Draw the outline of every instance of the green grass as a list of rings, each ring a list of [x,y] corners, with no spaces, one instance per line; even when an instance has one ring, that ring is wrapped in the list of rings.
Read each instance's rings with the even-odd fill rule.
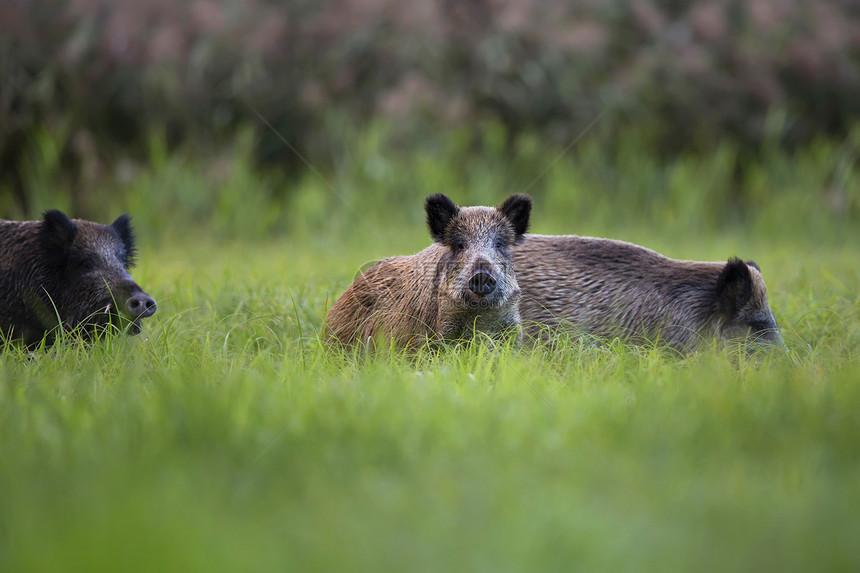
[[[733,231],[679,244],[653,230],[627,235],[676,257],[723,258],[739,250],[761,263],[791,355],[744,361],[712,349],[681,360],[660,349],[590,346],[563,339],[555,349],[469,348],[410,358],[341,357],[321,349],[317,336],[325,310],[367,259],[416,249],[426,242],[421,228],[405,234],[400,250],[379,245],[369,230],[356,229],[357,241],[340,246],[294,238],[248,243],[194,241],[151,247],[144,236],[137,279],[160,303],[139,337],[116,337],[88,347],[67,342],[32,354],[8,348],[0,357],[0,571],[469,570],[498,571],[849,570],[860,567],[856,538],[860,500],[860,391],[858,285],[860,249],[850,244],[835,248],[776,244]]]
[[[216,169],[188,154],[171,153],[154,137],[149,166],[90,192],[104,222],[127,210],[136,218],[142,252],[134,277],[160,304],[139,337],[114,337],[87,346],[65,341],[41,352],[0,351],[0,571],[382,571],[604,571],[851,570],[860,568],[856,539],[860,523],[860,356],[860,174],[854,161],[858,141],[822,142],[791,154],[768,147],[739,183],[732,179],[737,150],[726,144],[709,157],[682,157],[662,165],[632,138],[606,154],[599,138],[586,138],[565,156],[525,136],[511,159],[503,155],[500,135],[488,128],[480,155],[463,135],[400,150],[377,128],[333,151],[335,169],[287,183],[249,169],[251,136],[241,135]],[[325,311],[365,263],[388,255],[414,253],[428,244],[420,203],[426,194],[442,190],[462,204],[491,204],[526,188],[535,198],[534,232],[593,234],[634,241],[676,258],[723,261],[734,254],[760,263],[789,353],[744,360],[729,351],[707,349],[683,360],[662,349],[591,345],[560,338],[553,347],[520,350],[475,346],[414,357],[343,356],[322,349],[318,337]],[[46,139],[30,176],[36,209],[69,206]]]

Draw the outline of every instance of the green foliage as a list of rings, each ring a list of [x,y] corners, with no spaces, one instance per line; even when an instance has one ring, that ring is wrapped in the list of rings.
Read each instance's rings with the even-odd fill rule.
[[[223,243],[195,240],[155,247],[145,235],[136,279],[159,300],[159,310],[138,337],[111,337],[88,346],[68,341],[32,354],[10,346],[0,357],[0,570],[42,571],[427,570],[657,571],[698,569],[799,571],[858,568],[855,536],[860,489],[858,428],[860,321],[858,245],[839,249],[757,240],[742,230],[712,234],[678,245],[659,228],[639,229],[641,241],[662,250],[704,258],[721,256],[742,245],[760,260],[790,353],[752,359],[709,348],[683,360],[662,349],[600,346],[561,337],[552,347],[517,350],[474,345],[416,357],[341,356],[321,348],[317,336],[324,313],[370,251],[406,248],[401,242],[380,249],[370,231],[341,246],[285,236],[276,241]],[[419,229],[407,242],[427,243]]]
[[[245,129],[237,133],[234,145],[215,160],[189,167],[189,159],[171,154],[166,147],[163,136],[154,135],[149,138],[149,168],[115,191],[125,198],[124,209],[135,214],[136,218],[151,233],[185,229],[203,226],[221,238],[256,239],[269,235],[276,229],[281,209],[272,179],[254,172],[251,157],[254,139],[252,131]]]
[[[802,148],[788,151],[774,140],[764,146],[758,159],[743,155],[736,145],[726,140],[709,155],[683,154],[667,161],[652,154],[642,134],[632,129],[611,149],[598,129],[567,148],[551,145],[534,134],[522,136],[512,151],[505,147],[501,123],[487,123],[480,130],[482,153],[472,149],[475,133],[470,129],[455,129],[425,140],[405,142],[395,126],[380,121],[363,130],[337,125],[339,144],[331,150],[333,170],[309,161],[298,178],[276,170],[260,171],[254,167],[255,134],[249,127],[238,131],[234,142],[212,157],[199,154],[194,146],[171,151],[162,131],[150,133],[146,163],[127,163],[110,178],[95,183],[87,189],[88,217],[107,222],[124,210],[131,213],[139,230],[151,242],[203,232],[207,240],[253,240],[279,235],[332,244],[372,238],[380,248],[389,250],[407,238],[409,250],[417,250],[425,238],[421,201],[428,193],[445,192],[460,204],[497,204],[512,192],[528,192],[536,199],[532,228],[537,232],[626,235],[644,226],[658,228],[666,235],[680,237],[703,232],[723,232],[741,228],[759,238],[806,242],[802,229],[816,241],[831,244],[856,240],[860,220],[859,127],[843,140],[819,139]],[[71,209],[72,214],[81,215],[57,162],[58,134],[42,133],[30,156],[27,179],[35,197],[33,217],[46,208]],[[15,209],[9,208],[5,216],[15,216]]]
[[[637,147],[664,161],[681,153],[708,156],[728,140],[744,160],[775,136],[781,145],[803,147],[821,137],[844,138],[860,115],[860,59],[855,35],[860,15],[848,2],[785,0],[682,2],[663,0],[612,2],[538,0],[453,6],[444,1],[296,0],[198,0],[194,2],[69,0],[63,2],[33,0],[0,5],[0,188],[14,192],[14,202],[0,196],[0,207],[24,216],[36,213],[26,173],[28,148],[39,145],[42,132],[64,132],[57,144],[74,205],[81,215],[93,216],[98,209],[86,189],[126,161],[143,161],[151,129],[164,128],[172,151],[187,144],[210,155],[231,142],[238,127],[251,124],[255,132],[254,165],[299,171],[304,163],[283,145],[282,138],[258,121],[261,116],[314,163],[333,168],[330,150],[339,144],[338,121],[364,127],[378,120],[394,123],[414,138],[432,138],[453,127],[491,122],[494,127],[472,137],[473,148],[494,155],[500,147],[510,151],[530,137],[564,146],[597,117],[603,117],[602,150],[623,152],[630,130],[640,131]]]

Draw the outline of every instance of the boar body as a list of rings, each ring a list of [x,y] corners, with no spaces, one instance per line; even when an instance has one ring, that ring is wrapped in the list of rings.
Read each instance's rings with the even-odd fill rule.
[[[768,303],[766,287],[758,266],[752,262],[733,258],[726,262],[706,262],[670,259],[652,250],[626,242],[592,237],[527,235],[514,252],[514,266],[523,294],[520,306],[524,329],[533,337],[543,337],[560,327],[576,334],[608,340],[617,338],[633,344],[660,343],[686,353],[693,351],[704,342],[715,338],[722,341],[751,340],[756,342],[782,344],[780,333]]]

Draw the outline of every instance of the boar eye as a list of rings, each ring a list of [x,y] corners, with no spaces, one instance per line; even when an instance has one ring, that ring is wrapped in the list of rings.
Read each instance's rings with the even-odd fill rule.
[[[462,241],[457,241],[452,244],[452,249],[454,253],[458,253],[464,250],[465,249],[465,245]]]
[[[500,241],[496,241],[495,246],[496,249],[499,250],[503,249],[505,246],[503,242],[504,241],[498,240]]]

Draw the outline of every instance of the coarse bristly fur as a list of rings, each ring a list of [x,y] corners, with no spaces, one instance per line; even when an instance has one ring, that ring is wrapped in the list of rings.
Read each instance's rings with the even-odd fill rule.
[[[527,230],[532,200],[526,195],[514,194],[497,207],[459,207],[443,194],[428,196],[425,202],[428,226],[435,243],[415,255],[392,257],[378,262],[359,276],[332,306],[325,320],[325,340],[345,345],[394,342],[396,347],[413,349],[429,342],[468,339],[479,333],[495,337],[515,336],[520,341],[519,289],[511,260],[512,248]]]
[[[88,338],[96,328],[110,325],[127,326],[126,331],[136,335],[140,330],[140,321],[156,311],[156,302],[136,284],[128,272],[135,260],[135,240],[129,217],[123,214],[110,225],[69,218],[59,210],[46,211],[40,221],[0,221],[0,333],[4,340],[21,340],[27,345],[38,344],[44,337],[50,344],[58,326],[68,331],[76,331]]]
[[[523,294],[520,307],[524,330],[534,338],[544,337],[560,327],[566,331],[603,340],[620,339],[632,344],[659,343],[689,354],[707,340],[734,341],[740,340],[783,345],[780,333],[768,303],[766,287],[758,266],[752,262],[733,258],[725,262],[702,262],[670,259],[652,250],[626,242],[593,237],[526,235],[514,251],[514,268]]]

